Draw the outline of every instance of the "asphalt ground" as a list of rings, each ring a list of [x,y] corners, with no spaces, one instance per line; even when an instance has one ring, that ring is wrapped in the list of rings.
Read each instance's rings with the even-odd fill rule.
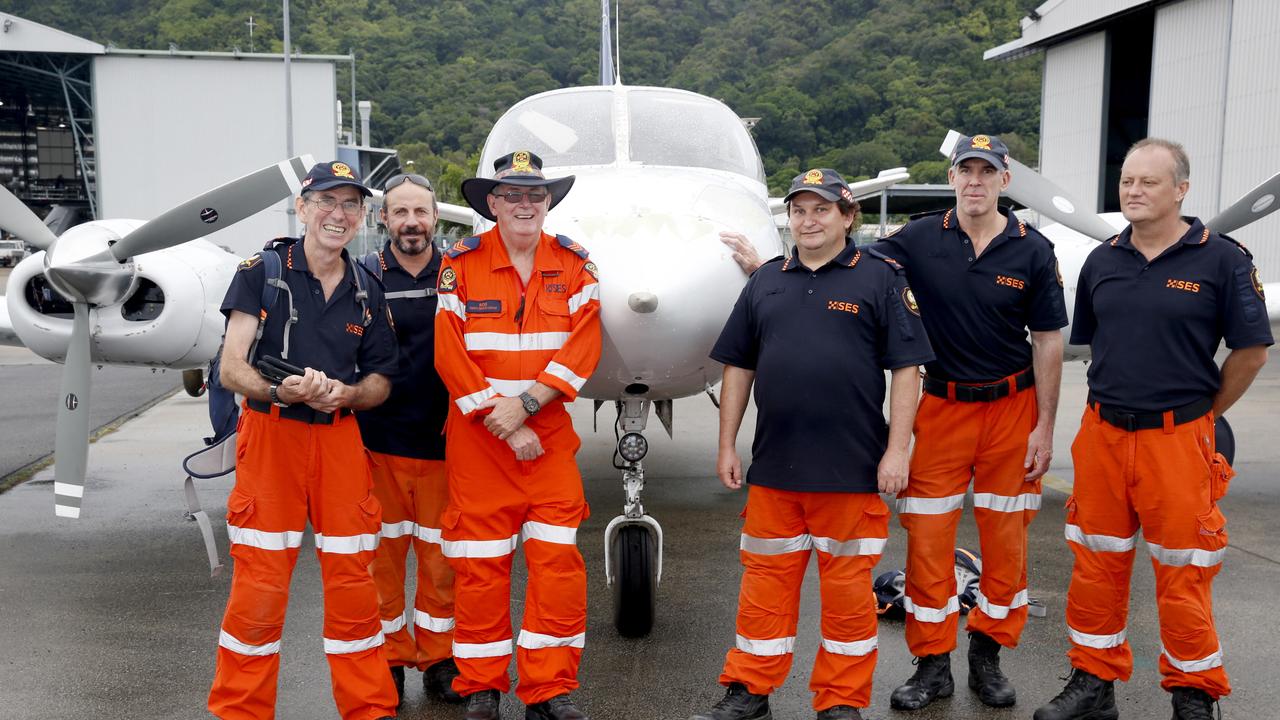
[[[196,525],[183,519],[181,456],[196,448],[205,429],[204,402],[176,394],[97,442],[91,450],[83,519],[72,521],[53,518],[50,470],[0,497],[0,719],[43,720],[57,718],[203,718],[220,619],[228,591],[227,577],[210,578]],[[589,573],[588,641],[581,672],[580,705],[595,719],[686,718],[723,695],[715,680],[733,636],[739,568],[737,549],[744,494],[723,490],[713,476],[717,414],[705,396],[676,403],[674,441],[651,422],[645,506],[665,529],[666,556],[657,623],[648,638],[621,640],[612,629],[610,595],[603,578],[602,530],[623,503],[618,473],[611,468],[613,409],[600,410],[601,430],[593,434],[590,402],[576,402],[572,413],[584,442],[580,460],[593,513],[578,535]],[[1280,579],[1280,553],[1275,518],[1280,511],[1280,444],[1273,441],[1274,418],[1280,417],[1280,363],[1272,363],[1231,416],[1238,442],[1237,475],[1223,504],[1233,539],[1215,589],[1216,614],[1235,693],[1222,703],[1224,717],[1274,718],[1280,703],[1275,670],[1280,631],[1275,619]],[[1030,592],[1048,606],[1048,617],[1030,619],[1020,647],[1004,653],[1004,666],[1019,690],[1019,705],[999,711],[984,708],[965,687],[964,639],[953,659],[957,695],[914,715],[888,710],[888,693],[913,671],[900,623],[882,621],[871,718],[1025,718],[1060,689],[1068,669],[1063,614],[1071,560],[1062,535],[1065,493],[1071,482],[1069,443],[1084,402],[1083,365],[1067,366],[1054,463],[1043,509],[1031,528]],[[303,552],[295,573],[283,647],[278,719],[336,718],[322,649],[320,581],[314,553]],[[1137,660],[1132,682],[1116,685],[1124,718],[1168,718],[1168,696],[1157,687],[1158,638],[1151,564],[1138,552],[1128,633]],[[806,684],[818,641],[817,576],[812,564],[805,582],[795,664],[787,683],[772,699],[775,719],[813,717]],[[459,718],[462,710],[424,699],[417,673],[411,673],[403,720]],[[225,559],[226,529],[220,520],[231,477],[201,483],[202,500],[210,512]],[[881,569],[903,566],[905,536],[895,519]],[[967,509],[959,543],[976,549],[976,534]],[[521,706],[506,695],[503,717],[520,718]],[[739,444],[745,456],[751,439],[745,430]]]

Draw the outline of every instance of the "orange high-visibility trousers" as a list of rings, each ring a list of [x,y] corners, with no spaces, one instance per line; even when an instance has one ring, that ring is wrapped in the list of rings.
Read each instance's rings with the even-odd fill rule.
[[[926,394],[921,397],[915,421],[915,443],[908,486],[896,501],[900,522],[908,533],[905,599],[907,644],[916,657],[950,652],[956,647],[959,606],[955,577],[955,537],[969,483],[973,482],[975,519],[979,532],[982,570],[976,607],[968,614],[967,631],[984,633],[1003,646],[1016,647],[1027,617],[1027,528],[1041,506],[1041,482],[1026,482],[1024,464],[1028,436],[1038,420],[1036,390],[1030,388],[991,402],[956,402]]]
[[[211,713],[224,720],[267,720],[274,719],[281,640],[290,580],[308,519],[313,527],[324,588],[323,646],[329,663],[334,699],[343,720],[373,720],[395,715],[397,697],[384,654],[376,588],[369,571],[380,529],[380,506],[372,495],[369,465],[355,419],[349,414],[331,425],[313,425],[247,409],[242,411],[237,440],[236,484],[228,500],[228,530],[234,567],[231,589],[218,644],[216,673],[207,704]]]
[[[586,568],[576,545],[577,527],[588,514],[580,475],[574,457],[580,443],[562,403],[554,403],[526,423],[537,432],[546,453],[533,461],[519,462],[507,444],[489,433],[480,416],[463,417],[453,404],[447,426],[447,450],[450,500],[443,519],[443,550],[455,571],[455,629],[453,653],[460,672],[452,687],[463,696],[490,688],[505,692],[511,687],[507,672],[513,648],[510,603],[512,557],[522,539],[528,571],[522,626],[516,642],[519,699],[529,705],[575,690],[586,628]]]
[[[1233,473],[1222,456],[1216,453],[1212,413],[1176,427],[1169,412],[1165,428],[1129,432],[1104,422],[1095,409],[1087,408],[1071,451],[1075,469],[1074,494],[1067,502],[1066,538],[1075,558],[1066,611],[1072,665],[1106,680],[1129,680],[1132,668],[1132,654],[1126,636],[1131,569],[1140,525],[1154,568],[1162,650],[1159,662],[1163,688],[1195,687],[1217,698],[1231,693],[1212,613],[1212,581],[1220,569],[1228,539],[1223,515],[1217,504]]]
[[[882,553],[887,537],[889,509],[877,493],[796,492],[750,485],[739,552],[744,569],[739,598],[735,647],[728,652],[719,683],[742,682],[753,694],[769,694],[781,687],[791,668],[798,621],[801,587],[811,551],[817,553],[821,591],[821,641],[810,680],[814,708],[819,711],[838,705],[869,706],[873,673],[878,655],[877,634],[878,622],[871,573]]]
[[[444,461],[412,458],[370,451],[373,479],[373,493],[382,506],[381,540],[372,564],[373,576],[379,592],[381,617],[388,658],[391,666],[408,666],[422,670],[452,656],[454,573],[442,554],[440,520],[449,496]],[[416,562],[416,587],[412,615],[407,617],[405,596],[406,562],[411,544]]]

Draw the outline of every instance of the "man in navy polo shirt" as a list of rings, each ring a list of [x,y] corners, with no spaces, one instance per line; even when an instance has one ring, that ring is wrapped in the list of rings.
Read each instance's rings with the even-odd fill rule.
[[[1212,614],[1212,580],[1220,569],[1228,539],[1219,503],[1234,472],[1215,446],[1214,421],[1242,396],[1267,360],[1267,347],[1273,343],[1261,281],[1246,248],[1179,211],[1190,186],[1188,156],[1179,144],[1149,137],[1130,148],[1122,167],[1118,196],[1129,227],[1091,252],[1080,273],[1071,343],[1091,345],[1093,361],[1088,371],[1089,399],[1072,451],[1075,470],[1074,494],[1069,500],[1065,535],[1075,556],[1066,614],[1073,672],[1063,692],[1035,713],[1036,720],[1116,719],[1113,681],[1129,679],[1134,661],[1125,635],[1131,575],[1139,526],[1147,543],[1155,575],[1162,647],[1159,662],[1163,688],[1171,693],[1175,720],[1210,720],[1214,702],[1231,691]],[[1213,358],[1224,338],[1230,351],[1219,369]]]
[[[450,702],[462,702],[450,685],[459,672],[452,658],[454,573],[442,554],[440,518],[448,499],[443,430],[448,408],[448,394],[434,367],[434,319],[437,303],[436,288],[441,258],[431,245],[439,209],[430,181],[420,174],[397,174],[385,182],[381,216],[390,236],[382,250],[363,259],[381,278],[400,349],[398,370],[391,378],[393,390],[385,403],[356,415],[365,445],[370,451],[375,495],[383,507],[382,536],[372,567],[380,598],[382,623],[392,674],[402,700],[406,666],[423,671],[424,692]],[[416,561],[416,590],[411,619],[407,620],[405,595],[406,559],[411,543]]]
[[[860,213],[846,182],[832,169],[814,169],[795,178],[785,199],[796,249],[791,257],[766,263],[750,278],[710,356],[724,365],[717,474],[726,488],[740,489],[744,478],[735,440],[754,384],[757,415],[741,549],[744,572],[740,593],[735,647],[729,651],[719,682],[729,688],[721,702],[692,720],[751,720],[769,717],[768,695],[782,685],[790,670],[798,620],[800,587],[811,550],[817,552],[822,588],[822,641],[809,683],[819,720],[857,719],[870,700],[871,681],[877,656],[877,621],[871,574],[887,539],[888,508],[876,492],[897,492],[906,487],[911,426],[918,392],[918,365],[934,358],[900,264],[886,257],[858,249],[848,236]],[[884,422],[885,369],[892,370],[889,426]]]
[[[228,318],[221,360],[222,385],[246,398],[237,436],[236,482],[228,500],[228,528],[235,571],[217,650],[217,668],[207,707],[223,720],[267,720],[274,717],[279,656],[290,579],[308,520],[313,528],[324,588],[323,644],[329,663],[335,701],[343,720],[372,720],[395,716],[396,696],[384,651],[376,588],[368,569],[379,540],[381,513],[353,410],[365,410],[384,401],[397,368],[397,348],[378,281],[344,250],[364,221],[364,198],[370,195],[353,168],[341,162],[318,163],[305,178],[294,206],[304,227],[303,238],[281,238],[239,265],[221,308]],[[305,370],[277,382],[265,379],[253,366],[263,358],[276,358]],[[265,255],[272,254],[275,272],[268,273]],[[269,281],[278,292],[263,293]]]
[[[1062,329],[1067,323],[1061,280],[1051,242],[997,204],[1010,179],[1007,149],[997,136],[975,135],[958,141],[948,176],[957,201],[951,210],[918,216],[878,247],[905,265],[937,358],[928,364],[916,424],[910,483],[898,500],[899,518],[908,534],[905,598],[907,643],[918,660],[916,673],[890,696],[894,709],[916,710],[954,692],[949,653],[956,647],[959,606],[954,571],[955,535],[967,489],[972,481],[983,564],[975,608],[969,613],[969,686],[987,706],[1003,707],[1016,703],[1015,689],[999,667],[999,649],[1016,646],[1027,617],[1027,527],[1040,507],[1040,478],[1049,468],[1062,365]]]

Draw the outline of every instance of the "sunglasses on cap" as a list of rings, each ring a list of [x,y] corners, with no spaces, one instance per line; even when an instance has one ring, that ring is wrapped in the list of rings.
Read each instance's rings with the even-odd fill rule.
[[[492,194],[496,197],[501,197],[511,204],[519,204],[526,196],[531,204],[537,204],[546,200],[548,194],[545,190],[539,189],[522,192],[520,191],[510,191],[502,193],[496,192]]]
[[[405,173],[392,176],[384,183],[383,192],[388,192],[408,181],[425,189],[433,191],[432,183],[425,177],[419,174]]]

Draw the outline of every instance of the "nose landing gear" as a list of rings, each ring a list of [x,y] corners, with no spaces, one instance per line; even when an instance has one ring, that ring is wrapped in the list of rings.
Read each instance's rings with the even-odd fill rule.
[[[619,633],[625,637],[640,637],[648,634],[652,627],[656,611],[656,594],[662,571],[663,532],[659,523],[644,512],[640,496],[645,484],[642,460],[648,449],[648,443],[643,434],[649,412],[650,400],[637,396],[626,396],[616,403],[618,414],[615,430],[619,436],[614,465],[621,470],[625,497],[623,514],[612,519],[605,530],[605,572],[607,582],[612,589],[614,623]]]

